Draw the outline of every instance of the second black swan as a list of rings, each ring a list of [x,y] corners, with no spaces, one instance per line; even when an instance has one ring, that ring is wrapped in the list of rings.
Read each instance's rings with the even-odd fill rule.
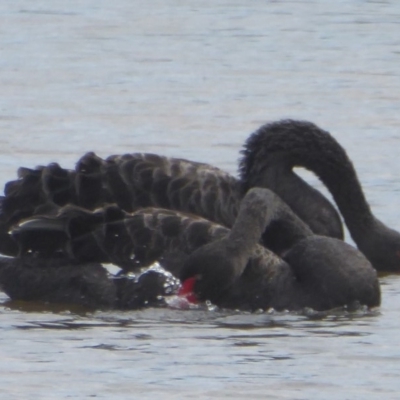
[[[328,132],[324,131],[314,124],[306,121],[294,121],[288,120],[263,126],[249,138],[246,144],[240,167],[243,182],[247,182],[248,188],[255,186],[268,187],[276,193],[301,216],[301,210],[292,201],[293,197],[303,198],[304,189],[293,191],[294,185],[287,185],[288,181],[294,181],[293,168],[297,166],[303,167],[315,173],[329,190],[335,201],[350,233],[359,250],[364,254],[378,271],[387,272],[400,272],[400,233],[388,227],[374,216],[366,199],[354,168],[345,151]]]
[[[322,310],[358,303],[373,307],[380,304],[380,290],[376,272],[366,258],[356,249],[340,240],[316,235],[270,190],[253,188],[249,191],[242,202],[236,222],[231,230],[201,218],[168,210],[158,209],[145,209],[129,215],[114,205],[92,212],[70,206],[61,209],[57,215],[32,217],[12,230],[20,249],[19,258],[43,256],[49,260],[52,256],[49,251],[76,264],[83,263],[112,262],[120,266],[125,272],[134,271],[157,260],[169,271],[184,280],[195,277],[194,291],[200,300],[209,300],[222,307],[252,310],[269,308],[294,310],[306,307]],[[287,250],[282,259],[258,244],[265,227],[275,221],[284,221],[282,227],[286,230]],[[8,294],[13,283],[8,281],[4,285]]]

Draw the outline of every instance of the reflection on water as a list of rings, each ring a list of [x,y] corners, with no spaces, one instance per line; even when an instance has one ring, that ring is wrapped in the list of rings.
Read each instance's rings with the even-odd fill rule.
[[[148,3],[123,0],[17,1],[0,3],[0,130],[3,144],[0,148],[0,184],[14,178],[17,167],[58,162],[70,168],[85,151],[93,150],[104,156],[114,153],[149,151],[204,161],[236,173],[239,150],[249,133],[266,121],[284,117],[308,119],[331,131],[347,149],[357,169],[375,215],[399,231],[400,170],[397,166],[400,118],[399,31],[400,5],[394,1],[319,2],[205,1],[195,4],[169,0]],[[316,313],[239,313],[232,311],[149,309],[136,312],[95,312],[14,302],[9,303],[3,293],[0,298],[0,398],[17,399],[36,397],[42,399],[82,398],[143,399],[165,398],[344,399],[393,399],[398,397],[400,309],[400,276],[382,277],[383,303],[381,309],[371,311]]]

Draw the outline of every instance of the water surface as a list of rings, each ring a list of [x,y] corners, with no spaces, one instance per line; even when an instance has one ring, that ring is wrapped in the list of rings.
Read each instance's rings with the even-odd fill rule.
[[[137,151],[152,152],[209,162],[236,174],[239,151],[246,137],[264,122],[287,117],[311,120],[334,134],[351,156],[375,215],[399,231],[400,171],[398,167],[400,90],[399,69],[400,5],[394,1],[217,1],[187,2],[168,0],[150,2],[121,0],[17,1],[0,3],[0,185],[15,177],[19,165],[31,167],[55,161],[70,168],[85,151],[94,150],[100,155]],[[17,399],[36,397],[42,399],[86,398],[141,399],[167,398],[372,399],[395,399],[399,390],[400,277],[382,277],[383,302],[379,310],[320,314],[267,313],[253,314],[222,311],[188,311],[149,309],[138,312],[106,312],[88,313],[7,303],[5,294],[0,299],[0,398]],[[307,177],[320,188],[318,181],[307,173]]]

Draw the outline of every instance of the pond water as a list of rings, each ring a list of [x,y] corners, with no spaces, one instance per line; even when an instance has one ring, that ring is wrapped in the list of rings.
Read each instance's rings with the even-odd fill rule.
[[[400,170],[398,161],[400,110],[400,3],[393,1],[255,1],[233,0],[190,2],[175,0],[152,1],[56,0],[15,0],[0,3],[0,185],[15,178],[17,167],[57,162],[70,168],[85,151],[93,150],[102,156],[127,152],[153,152],[211,163],[235,174],[240,149],[247,136],[264,122],[288,117],[311,120],[330,132],[343,144],[355,165],[373,211],[383,221],[399,231]],[[0,399],[38,398],[43,399],[85,398],[142,399],[166,398],[373,399],[398,399],[400,368],[400,276],[381,277],[383,301],[380,309],[350,313],[241,313],[230,311],[150,309],[134,312],[86,312],[8,302],[5,295],[0,293]],[[320,183],[310,173],[302,174],[320,189]]]

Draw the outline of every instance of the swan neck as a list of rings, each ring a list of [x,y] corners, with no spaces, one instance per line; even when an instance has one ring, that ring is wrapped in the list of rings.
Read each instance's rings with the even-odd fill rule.
[[[247,181],[247,185],[268,185],[272,174],[276,182],[279,175],[287,174],[292,171],[294,167],[303,167],[316,174],[331,193],[342,215],[353,238],[357,237],[364,229],[374,223],[374,217],[367,202],[353,165],[342,146],[327,132],[308,122],[287,120],[267,125],[261,128],[250,137],[243,152],[244,156],[241,169],[243,179]],[[301,196],[301,192],[296,194]]]
[[[229,241],[232,247],[232,251],[241,253],[243,252],[250,253],[256,244],[258,244],[264,231],[270,226],[272,222],[280,222],[280,225],[287,235],[289,241],[293,243],[313,234],[310,228],[302,221],[292,211],[278,196],[268,189],[258,188],[253,188],[245,196],[240,206],[239,213],[229,235]]]

